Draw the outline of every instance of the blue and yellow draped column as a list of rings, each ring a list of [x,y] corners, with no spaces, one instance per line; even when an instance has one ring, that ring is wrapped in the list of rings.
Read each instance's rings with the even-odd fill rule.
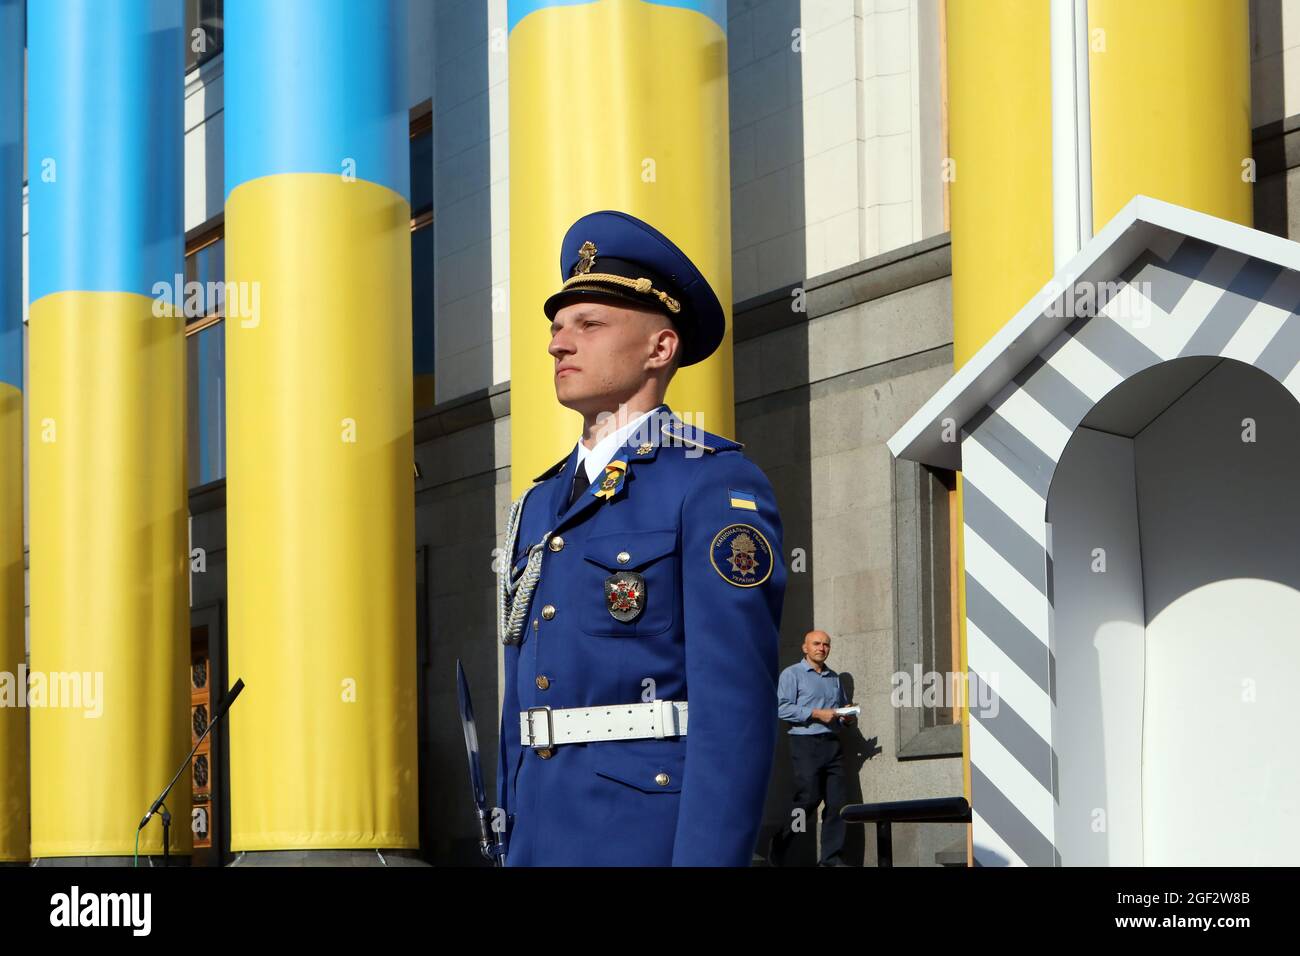
[[[417,802],[414,489],[407,20],[405,0],[227,0],[225,7],[225,105],[227,336],[227,503],[230,672],[248,685],[231,714],[232,849],[236,851],[418,847]]]
[[[29,808],[28,729],[26,709],[16,706],[17,677],[26,661],[25,622],[23,506],[23,343],[22,230],[24,65],[25,37],[24,0],[0,0],[0,676],[1,681],[8,677],[15,699],[7,701],[0,691],[0,863],[23,861],[29,859]]]
[[[42,0],[29,6],[29,400],[31,667],[46,683],[43,706],[31,701],[32,857],[130,856],[137,823],[189,751],[189,732],[184,320],[172,307],[172,282],[183,266],[182,181],[183,5],[175,0]],[[169,801],[173,852],[189,852],[189,787],[180,786]],[[139,842],[140,853],[161,853],[161,827],[154,821]]]
[[[509,46],[511,387],[511,458],[513,493],[517,495],[574,442],[582,427],[581,416],[556,404],[548,325],[541,304],[558,286],[559,247],[566,229],[583,214],[606,208],[622,210],[646,220],[674,241],[705,273],[728,315],[727,337],[711,359],[678,372],[666,398],[673,408],[711,432],[734,435],[729,123],[725,0],[509,0]]]

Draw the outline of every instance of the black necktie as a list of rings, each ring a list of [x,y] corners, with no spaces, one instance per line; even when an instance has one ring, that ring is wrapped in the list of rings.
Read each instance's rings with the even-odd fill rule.
[[[589,487],[591,483],[587,477],[585,468],[582,462],[579,462],[576,469],[569,498],[568,507],[572,507]]]

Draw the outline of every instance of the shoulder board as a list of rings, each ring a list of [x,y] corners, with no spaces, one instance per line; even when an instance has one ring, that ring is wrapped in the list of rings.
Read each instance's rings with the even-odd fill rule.
[[[699,448],[710,453],[742,449],[744,444],[698,429],[686,428],[676,423],[671,423],[663,425],[661,432],[672,439],[688,446]]]
[[[561,471],[568,461],[568,456],[566,456],[539,475],[532,479],[534,483],[546,480]]]

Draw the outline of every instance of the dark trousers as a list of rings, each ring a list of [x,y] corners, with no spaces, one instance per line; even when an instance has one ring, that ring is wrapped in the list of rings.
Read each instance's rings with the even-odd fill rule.
[[[773,850],[777,861],[784,859],[790,846],[799,839],[811,839],[819,804],[825,803],[821,828],[821,864],[830,865],[844,862],[841,857],[846,835],[846,824],[840,816],[840,810],[848,801],[848,789],[844,775],[842,749],[838,736],[833,733],[811,735],[788,735],[793,767],[794,791],[790,820],[774,839]],[[796,832],[795,825],[801,815],[803,832]],[[803,810],[802,815],[796,814],[795,810]]]

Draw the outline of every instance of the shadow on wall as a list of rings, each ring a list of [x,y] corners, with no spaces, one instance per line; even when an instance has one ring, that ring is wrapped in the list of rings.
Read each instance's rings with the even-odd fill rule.
[[[490,467],[471,475],[465,463],[494,463],[497,432],[506,422],[489,420],[424,443],[423,459],[435,464],[438,472],[419,484],[416,496],[416,533],[426,573],[417,605],[420,616],[420,825],[422,853],[434,865],[486,865],[478,852],[478,837],[456,692],[456,660],[461,659],[471,688],[488,805],[494,804],[500,713],[493,549],[497,547],[498,514],[509,493],[509,468]]]
[[[844,772],[847,777],[848,803],[863,803],[864,799],[861,784],[862,769],[867,762],[883,752],[877,737],[865,737],[862,732],[863,725],[860,721],[840,733],[844,756]],[[846,860],[857,862],[866,858],[868,829],[872,834],[872,857],[874,857],[874,827],[850,824],[847,831],[844,856]],[[856,680],[852,674],[841,671],[841,682],[847,701],[858,701]]]

